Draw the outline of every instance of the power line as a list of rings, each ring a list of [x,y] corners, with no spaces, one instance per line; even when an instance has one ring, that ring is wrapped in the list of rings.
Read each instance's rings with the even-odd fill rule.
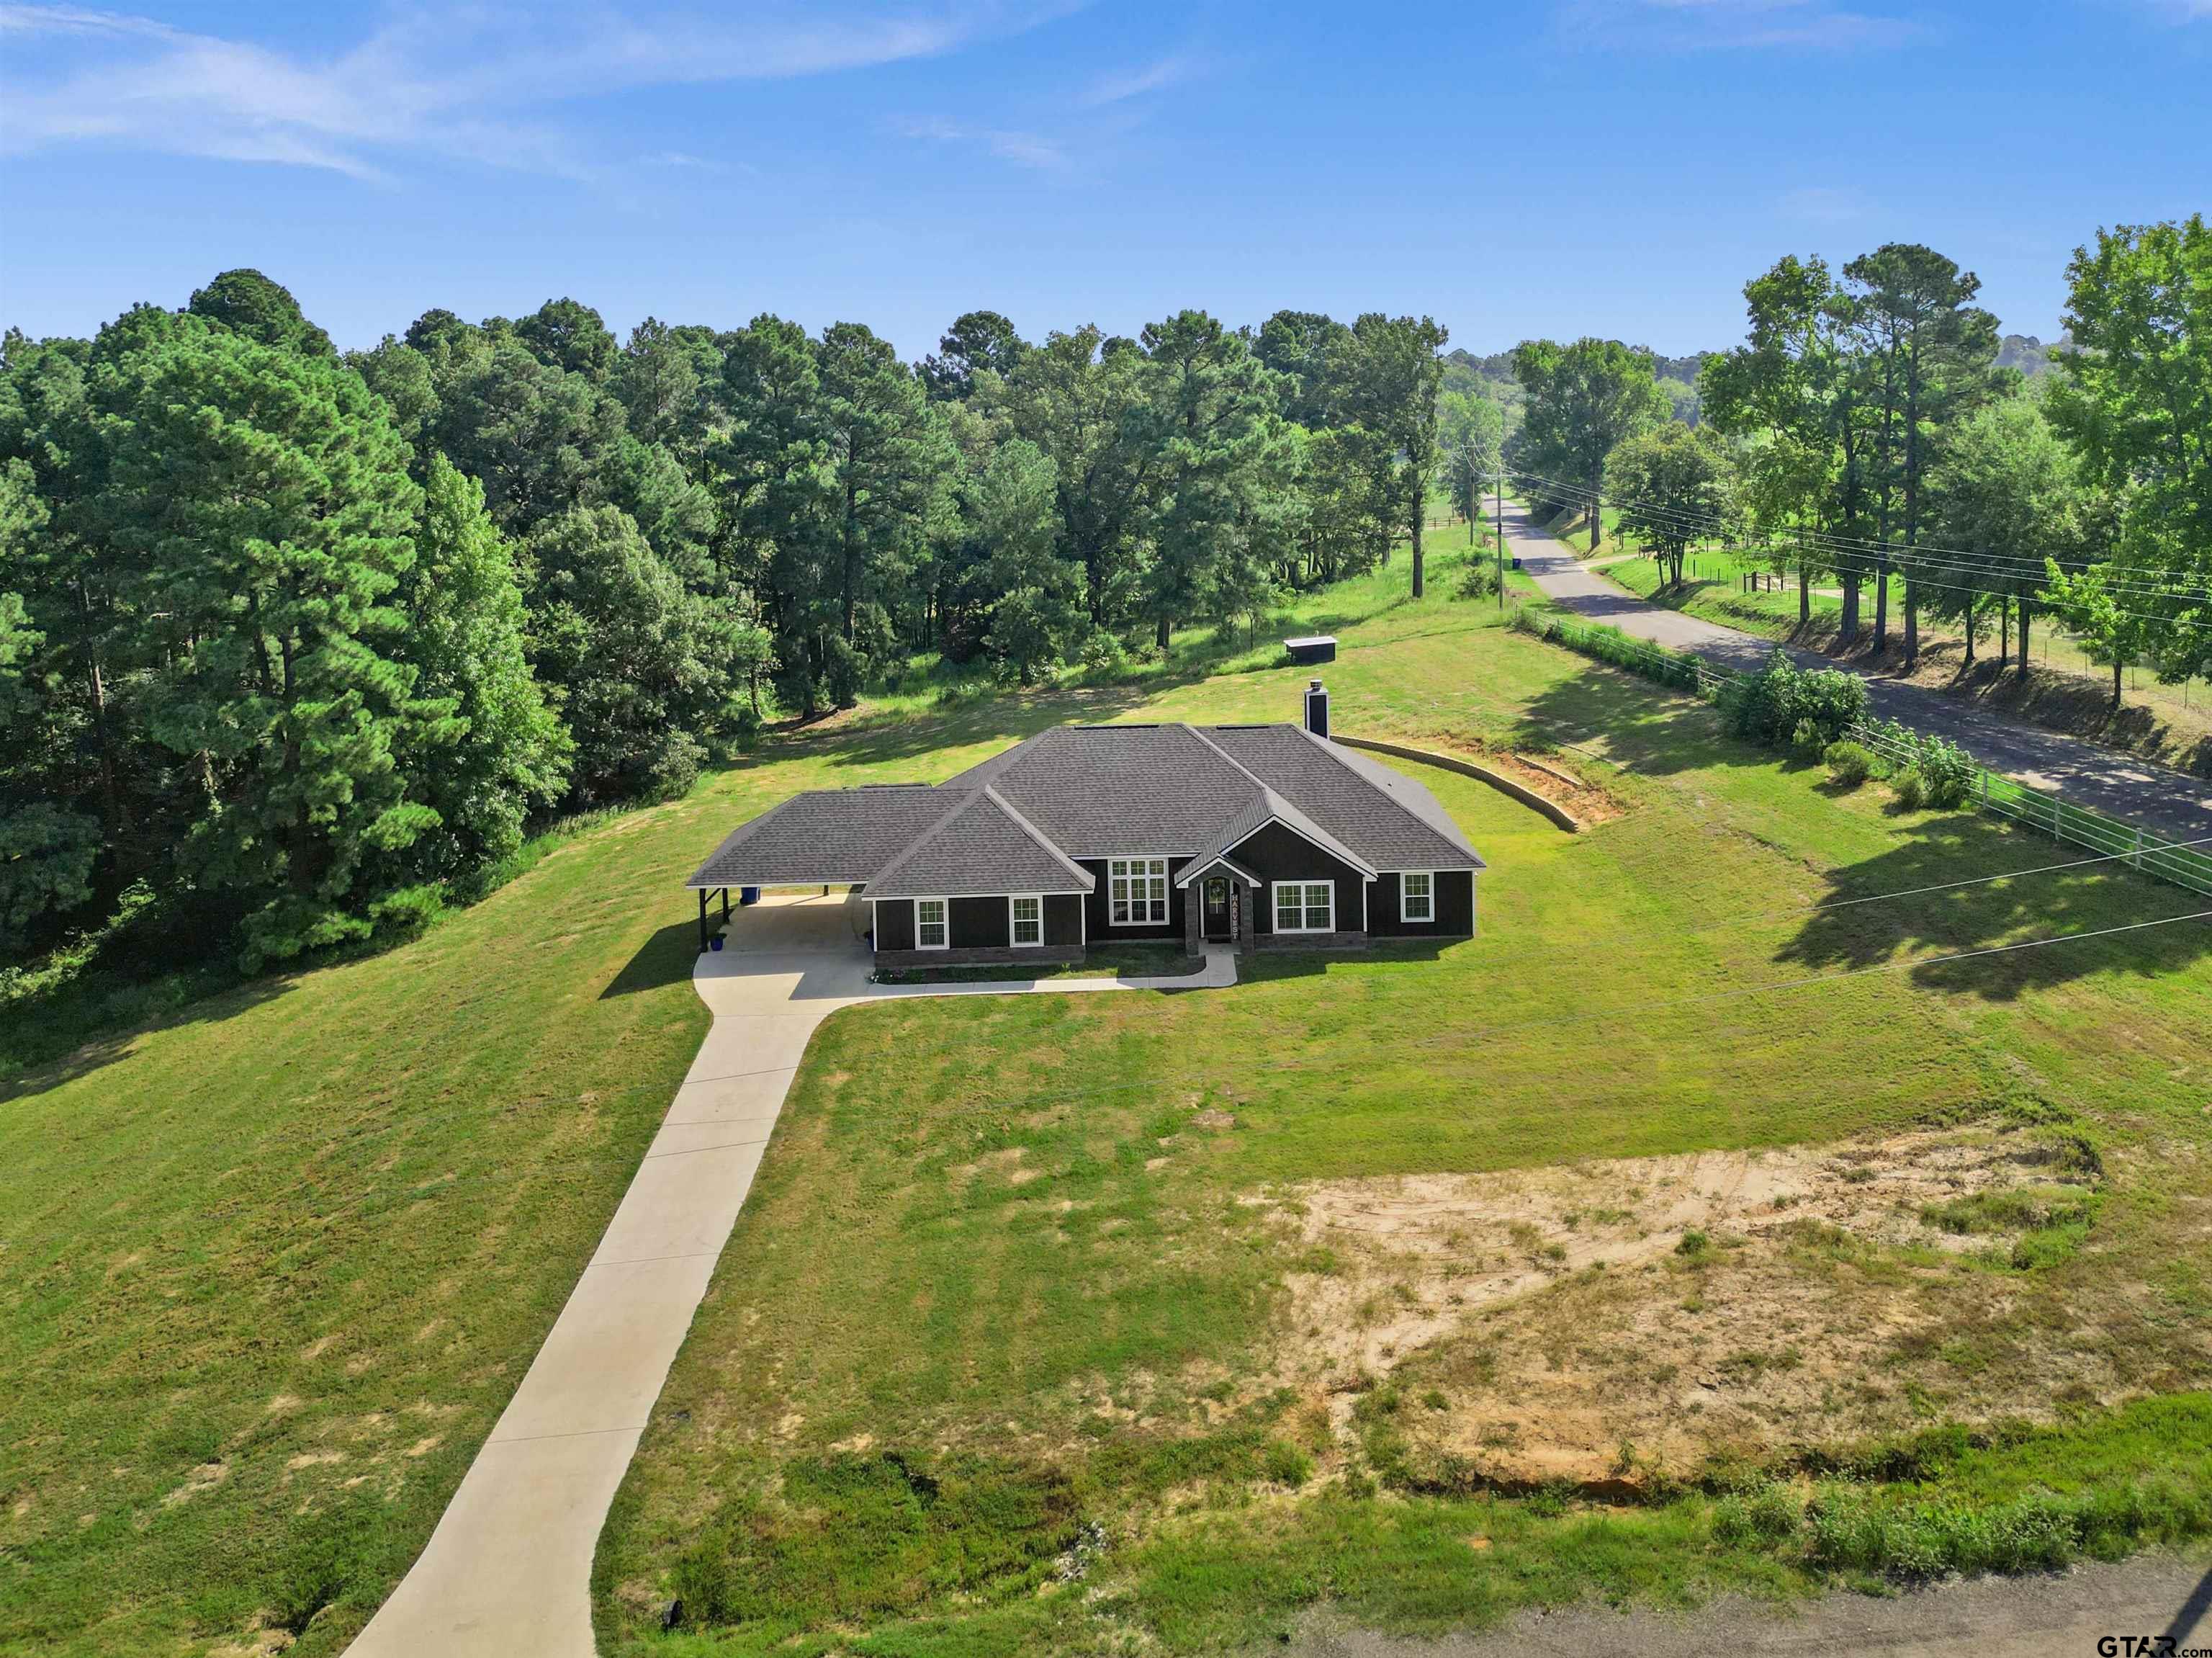
[[[1927,545],[1859,541],[1857,538],[1839,538],[1824,531],[1796,531],[1794,545],[1836,556],[1881,558],[1909,582],[1944,591],[1983,593],[1991,596],[2031,596],[1996,588],[1942,584],[1915,573],[1913,566],[1966,574],[1990,568],[1996,579],[2022,583],[2051,580],[2047,566],[2018,555],[1987,554]],[[1632,507],[1687,533],[1727,537],[1728,526],[1718,515],[1700,514],[1514,468],[1514,475],[1586,509],[1593,506]],[[2188,600],[2191,608],[2212,600],[2212,590],[2160,586],[2105,577],[2101,584],[2106,591],[2143,599]],[[2192,627],[2203,625],[2167,615],[2119,611],[2130,618]],[[1765,541],[1770,550],[1778,546],[1771,533]]]
[[[1981,597],[2019,597],[2027,604],[2032,596],[2010,590],[1934,581],[1906,570],[1899,570],[1899,577],[1923,590],[1972,594]],[[2212,621],[2200,622],[2172,614],[2117,609],[2112,613],[2122,618],[2194,631],[2212,626]],[[2154,599],[2174,598],[2195,599],[2196,595],[2160,589],[2137,588],[2127,583],[2106,583],[2107,591],[2136,594]],[[1621,505],[1620,497],[1603,504]],[[2035,600],[2049,607],[2051,600]],[[2212,604],[2212,595],[2206,595],[2206,601]],[[1954,568],[1938,564],[1931,568]]]

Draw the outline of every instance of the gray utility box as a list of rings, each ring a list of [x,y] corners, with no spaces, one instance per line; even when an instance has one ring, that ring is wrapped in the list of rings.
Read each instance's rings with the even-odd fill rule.
[[[1335,658],[1337,641],[1334,636],[1322,635],[1285,639],[1285,647],[1292,662],[1298,665],[1311,665],[1333,661]]]

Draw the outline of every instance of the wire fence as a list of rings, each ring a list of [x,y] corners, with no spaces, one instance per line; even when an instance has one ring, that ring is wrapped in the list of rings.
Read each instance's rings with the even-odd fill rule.
[[[2038,789],[1978,766],[1968,802],[1978,809],[2039,831],[2057,840],[2124,861],[2146,875],[2200,894],[2212,895],[2212,854],[2173,844],[2137,826],[2069,802],[2055,791]],[[1698,696],[1729,713],[1749,676],[1601,625],[1553,616],[1538,616],[1523,610],[1516,620],[1537,636]],[[1881,728],[1862,723],[1847,734],[1893,765],[1910,766],[1916,758],[1909,747]]]

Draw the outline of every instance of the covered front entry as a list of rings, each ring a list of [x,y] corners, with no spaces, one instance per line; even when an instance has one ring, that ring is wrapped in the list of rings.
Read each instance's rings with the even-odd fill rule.
[[[1229,943],[1243,954],[1253,950],[1256,929],[1255,907],[1262,887],[1257,875],[1225,857],[1215,857],[1200,867],[1186,871],[1176,882],[1189,893],[1184,909],[1186,942],[1194,955],[1204,943]]]
[[[1202,884],[1201,938],[1210,942],[1229,942],[1233,939],[1232,919],[1233,905],[1231,880],[1227,876],[1217,875],[1206,878]]]

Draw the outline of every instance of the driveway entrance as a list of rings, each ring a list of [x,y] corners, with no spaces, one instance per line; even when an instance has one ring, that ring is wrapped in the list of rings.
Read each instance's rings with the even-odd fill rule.
[[[1074,979],[874,986],[866,899],[840,894],[772,897],[732,912],[720,948],[699,954],[692,982],[715,1019],[619,1207],[523,1381],[462,1481],[422,1556],[349,1651],[351,1658],[593,1658],[588,1579],[603,1521],[761,1161],[790,1084],[814,1031],[830,1013],[863,1001],[912,997],[1194,989],[1236,983],[1234,956],[1211,951],[1205,972],[1178,980]]]

